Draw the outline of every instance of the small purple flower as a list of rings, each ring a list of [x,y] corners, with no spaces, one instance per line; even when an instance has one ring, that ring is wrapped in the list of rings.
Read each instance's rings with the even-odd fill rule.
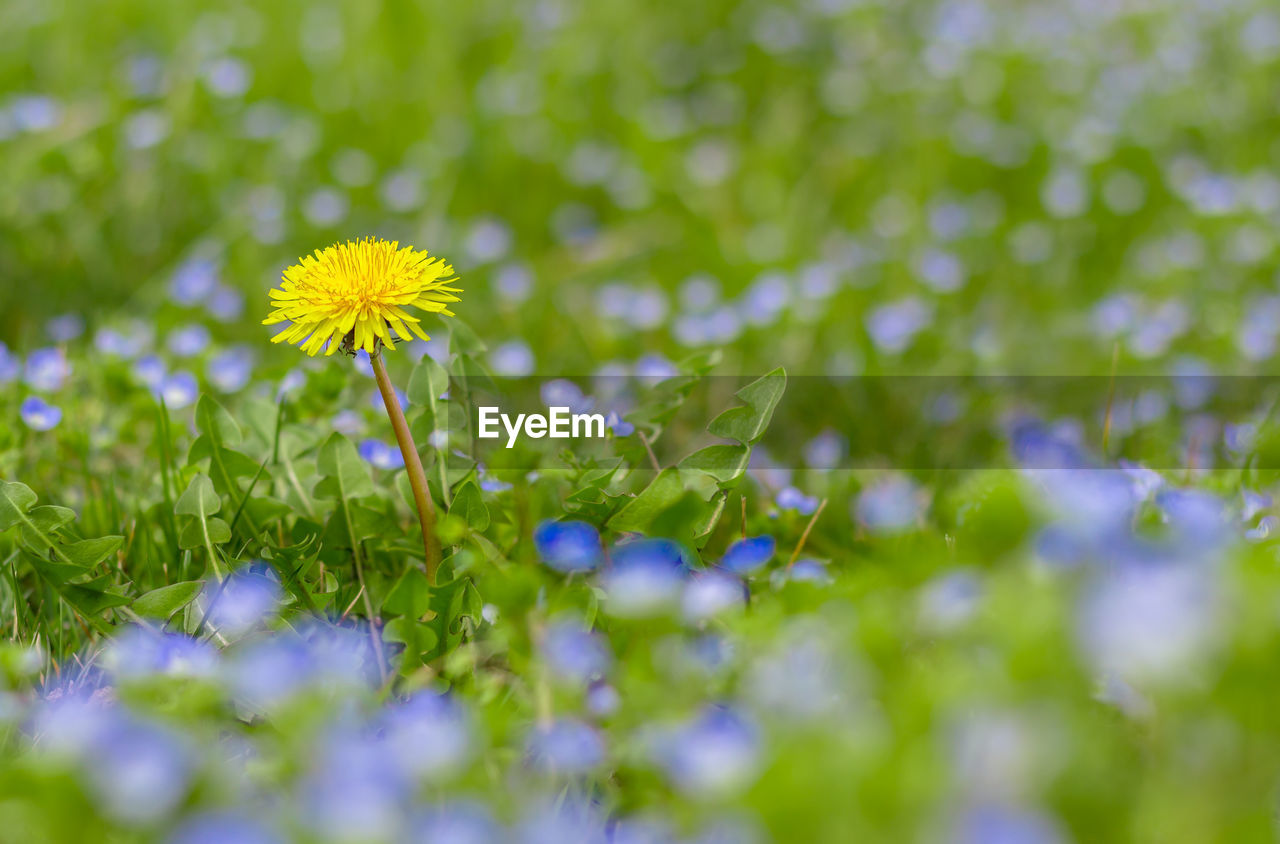
[[[167,339],[167,347],[172,354],[177,357],[192,357],[200,354],[206,349],[210,342],[210,331],[202,324],[195,323],[178,327],[170,333]]]
[[[523,265],[509,262],[498,269],[495,280],[495,289],[504,301],[519,303],[527,300],[532,290],[533,276],[529,269]]]
[[[206,306],[207,310],[217,321],[225,323],[232,322],[240,318],[244,310],[245,302],[244,296],[239,290],[223,285],[218,285],[209,297]]]
[[[166,366],[162,359],[155,355],[147,355],[137,360],[132,368],[132,374],[138,381],[152,391],[158,393],[164,381],[167,370]]]
[[[137,357],[146,347],[150,340],[150,336],[139,329],[125,334],[112,328],[103,327],[96,332],[94,338],[95,349],[105,355],[116,358],[131,359]]]
[[[806,495],[796,487],[788,486],[781,490],[776,497],[776,505],[783,510],[794,510],[803,515],[810,515],[815,512],[820,502],[816,497]]]
[[[294,369],[289,372],[281,380],[276,393],[276,400],[279,401],[286,397],[295,393],[305,385],[307,380],[305,372],[298,369]]]
[[[585,773],[596,767],[603,761],[605,753],[604,743],[597,731],[588,724],[573,719],[561,719],[544,728],[536,728],[529,734],[526,744],[526,751],[530,764],[538,769],[551,774],[570,775]]]
[[[959,818],[950,840],[954,844],[1060,844],[1064,839],[1051,819],[1038,813],[1016,807],[993,804],[976,806],[969,809]]]
[[[860,493],[855,506],[855,513],[859,522],[875,532],[892,532],[904,530],[914,524],[920,513],[921,507],[916,487],[908,478],[894,475],[863,489]]]
[[[847,441],[843,436],[832,430],[826,430],[816,436],[805,445],[804,452],[805,466],[814,469],[834,469],[839,467],[847,451]]]
[[[754,779],[760,765],[761,743],[758,729],[742,715],[727,707],[712,706],[677,728],[658,734],[651,749],[654,759],[673,783],[682,790],[695,796],[717,796],[739,791]]]
[[[671,362],[660,355],[649,354],[642,357],[636,361],[634,368],[635,377],[645,384],[655,384],[679,374],[677,367]]]
[[[793,582],[804,582],[825,585],[832,583],[833,579],[826,566],[823,562],[810,558],[798,559],[787,571],[787,579]]]
[[[207,611],[209,623],[225,636],[238,636],[256,627],[274,613],[282,599],[281,586],[275,578],[254,572],[248,569],[241,569],[225,579],[221,585],[211,584],[205,588],[211,602]]]
[[[606,417],[605,422],[605,427],[612,432],[617,437],[624,437],[631,436],[635,431],[635,425],[627,422],[615,411],[611,411]]]
[[[563,799],[538,803],[524,812],[509,840],[515,844],[607,844],[609,840],[606,834],[606,817],[597,808],[595,804],[570,792]]]
[[[21,375],[23,367],[22,362],[16,355],[12,354],[4,343],[0,341],[0,384],[12,383]]]
[[[534,532],[533,538],[538,554],[549,567],[562,572],[586,571],[593,569],[599,564],[602,553],[602,548],[599,533],[592,525],[581,521],[559,521],[549,520],[541,523]]]
[[[375,391],[371,394],[369,403],[374,410],[380,413],[385,413],[385,406],[380,391]],[[409,407],[409,402],[406,394],[398,388],[393,388],[395,394],[402,408]]]
[[[48,403],[41,398],[33,395],[24,400],[21,406],[20,413],[25,424],[34,431],[43,432],[51,430],[59,425],[63,416],[62,410],[57,406]]]
[[[213,261],[200,258],[194,258],[186,261],[178,267],[170,281],[170,295],[173,301],[180,305],[192,306],[202,302],[212,293],[217,283],[218,268]]]
[[[225,393],[235,393],[247,386],[251,378],[254,361],[253,353],[245,346],[235,346],[213,357],[209,362],[206,369],[206,375],[215,388]]]
[[[970,619],[977,609],[983,594],[983,584],[974,572],[961,569],[937,576],[923,587],[919,600],[919,612],[922,623],[933,630],[949,631],[958,628]]]
[[[490,363],[493,370],[498,375],[518,377],[532,374],[535,367],[535,359],[533,353],[528,344],[518,340],[513,340],[499,346],[490,353]]]
[[[423,691],[415,694],[406,701],[384,709],[378,724],[391,759],[405,775],[415,778],[439,779],[461,769],[471,753],[473,738],[472,724],[467,712],[452,696]]]
[[[881,352],[895,354],[903,351],[909,347],[918,333],[926,327],[933,319],[933,311],[929,305],[916,298],[909,298],[880,306],[872,310],[866,318],[866,327],[872,341]]]
[[[186,794],[194,766],[189,750],[179,737],[164,729],[141,722],[127,721],[117,727],[106,731],[90,747],[85,768],[91,789],[99,804],[107,814],[123,822],[145,824],[159,820],[176,808]]]
[[[308,650],[300,639],[290,636],[278,635],[251,642],[232,651],[224,671],[224,679],[237,702],[252,709],[272,709],[292,698],[313,678],[317,669]]]
[[[721,561],[721,567],[727,571],[741,575],[750,574],[766,564],[774,555],[776,544],[774,538],[769,536],[743,538],[735,542],[727,549]]]
[[[679,545],[669,540],[659,539],[643,539],[615,547],[611,567],[600,577],[607,596],[606,608],[610,614],[622,617],[647,617],[661,614],[676,602],[681,590],[686,569],[684,557]]]
[[[156,676],[215,677],[218,667],[218,651],[210,644],[183,634],[163,632],[146,627],[129,625],[111,638],[102,657],[102,664],[116,680],[143,679]]]
[[[233,811],[204,813],[192,817],[181,823],[167,840],[167,844],[250,844],[284,844],[284,839],[268,827],[249,817]]]
[[[353,437],[360,433],[364,430],[365,424],[361,414],[347,407],[335,414],[330,422],[333,429],[349,437]]]
[[[571,414],[586,413],[591,411],[594,405],[594,399],[583,394],[582,390],[573,382],[566,379],[554,379],[542,384],[540,388],[540,398],[547,407],[568,407]]]
[[[179,371],[165,377],[158,391],[169,409],[180,409],[189,406],[195,402],[199,395],[199,384],[194,375],[185,371]]]
[[[617,712],[621,705],[621,696],[615,687],[606,682],[601,681],[591,684],[587,691],[585,703],[588,712],[598,717],[607,717]]]
[[[727,610],[739,608],[745,605],[747,598],[747,590],[745,585],[739,578],[718,570],[709,570],[696,574],[687,582],[682,599],[682,615],[687,621],[698,622],[715,616]]]
[[[63,350],[53,347],[46,347],[32,352],[27,358],[25,372],[25,380],[28,385],[37,390],[50,392],[59,390],[72,371]]]
[[[483,805],[467,802],[447,804],[427,810],[411,820],[408,840],[414,844],[434,844],[441,841],[450,844],[498,844],[506,840],[502,829]]]
[[[84,333],[85,327],[84,319],[79,314],[64,314],[48,321],[45,328],[51,339],[56,343],[67,343],[80,337]]]
[[[1230,534],[1228,517],[1225,502],[1210,493],[1202,490],[1184,489],[1165,489],[1156,495],[1156,504],[1163,511],[1167,523],[1183,545],[1200,549],[1210,548],[1228,539]]]
[[[358,450],[362,459],[379,469],[387,471],[395,471],[404,468],[405,464],[403,456],[399,449],[378,439],[368,438],[360,443]]]
[[[611,666],[613,659],[607,641],[599,634],[568,621],[558,621],[549,625],[540,645],[542,655],[553,674],[565,681],[576,684],[584,684],[603,675]]]

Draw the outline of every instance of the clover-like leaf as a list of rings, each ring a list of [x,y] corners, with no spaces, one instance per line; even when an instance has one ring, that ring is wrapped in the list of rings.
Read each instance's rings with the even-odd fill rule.
[[[781,366],[739,390],[735,395],[747,405],[728,409],[712,420],[707,429],[712,435],[734,440],[745,445],[754,444],[762,437],[785,390],[786,384],[786,372]]]
[[[168,618],[194,600],[200,593],[204,585],[204,581],[184,581],[148,591],[135,599],[130,608],[139,615],[156,618]]]

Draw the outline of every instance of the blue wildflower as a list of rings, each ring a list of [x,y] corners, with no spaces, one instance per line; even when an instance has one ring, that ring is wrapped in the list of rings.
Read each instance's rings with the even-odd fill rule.
[[[59,407],[48,403],[41,398],[33,395],[24,400],[20,409],[21,416],[25,424],[33,430],[43,432],[51,430],[59,425],[63,417],[63,412]]]
[[[903,530],[913,525],[920,515],[921,505],[917,488],[910,480],[902,476],[895,475],[884,479],[860,491],[855,507],[856,518],[869,529],[876,532],[893,532]]]
[[[742,575],[750,574],[760,568],[772,558],[776,545],[774,538],[769,535],[742,539],[735,542],[727,549],[720,563],[721,567],[727,571]]]
[[[25,382],[34,389],[49,392],[60,390],[71,371],[70,364],[61,348],[48,347],[33,351],[27,358],[24,377]]]
[[[386,744],[389,757],[406,775],[416,778],[438,779],[457,771],[468,760],[473,744],[473,727],[467,711],[451,696],[426,691],[415,694],[407,700],[385,709],[378,721],[378,728]]]
[[[205,588],[210,602],[207,611],[208,622],[224,636],[238,636],[249,631],[269,618],[277,609],[282,599],[281,585],[274,576],[258,573],[248,568],[244,568],[230,574],[221,584],[211,584]]]
[[[483,805],[471,802],[455,802],[427,810],[410,819],[408,841],[412,844],[434,844],[439,841],[451,844],[501,844],[506,838],[501,827]]]
[[[165,377],[158,391],[169,409],[179,409],[189,406],[195,402],[199,395],[199,384],[194,375],[185,371],[179,371]]]
[[[361,442],[358,449],[360,455],[364,460],[377,468],[387,471],[394,471],[404,468],[405,464],[403,456],[399,449],[378,439],[368,438]]]
[[[53,318],[46,323],[46,330],[52,340],[57,343],[67,343],[78,338],[84,333],[85,327],[84,319],[79,314],[65,314]]]
[[[490,354],[490,364],[494,372],[499,375],[515,377],[530,375],[535,369],[535,359],[533,353],[528,344],[518,340],[511,340],[497,347]]]
[[[206,369],[206,375],[213,386],[224,393],[236,393],[245,388],[251,379],[254,361],[254,355],[246,346],[235,346],[213,357],[209,362]]]
[[[596,767],[604,760],[605,748],[602,738],[594,728],[583,722],[571,719],[561,719],[547,726],[533,729],[527,738],[526,750],[529,761],[533,767],[551,774],[570,775],[584,773]]]
[[[245,305],[245,297],[239,290],[223,285],[218,285],[209,297],[206,306],[207,311],[217,320],[224,323],[234,322],[240,318],[243,313]]]
[[[167,371],[167,367],[162,359],[155,355],[146,355],[135,362],[131,370],[134,377],[143,385],[153,392],[159,392]]]
[[[617,546],[614,550],[611,567],[601,576],[601,583],[607,595],[606,608],[612,615],[623,617],[645,617],[661,614],[674,604],[680,593],[687,568],[682,550],[678,544],[666,539],[642,539]]]
[[[22,362],[16,355],[12,354],[4,343],[0,341],[0,384],[12,383],[21,375],[23,367]]]
[[[794,510],[803,515],[810,515],[815,512],[820,503],[816,497],[806,495],[796,487],[788,486],[780,491],[775,500],[778,507],[783,510]]]
[[[167,844],[260,844],[285,844],[285,839],[258,821],[237,812],[226,811],[202,813],[183,821],[167,840]]]
[[[202,324],[194,323],[177,327],[169,335],[167,339],[167,347],[172,354],[177,357],[192,357],[200,354],[207,348],[211,339],[209,329]]]
[[[635,431],[635,425],[627,422],[615,411],[611,411],[606,417],[605,422],[605,427],[618,437],[624,437],[632,435]]]
[[[603,675],[611,666],[613,658],[606,640],[598,634],[571,621],[556,621],[549,625],[539,646],[543,657],[554,675],[570,683],[584,684]]]
[[[90,747],[85,767],[90,787],[99,804],[107,814],[123,822],[143,824],[155,822],[175,809],[186,795],[194,767],[190,751],[177,736],[157,726],[130,720],[102,733]]]
[[[698,622],[715,616],[727,610],[741,607],[745,605],[748,593],[745,585],[739,578],[718,570],[708,570],[694,575],[686,584],[682,598],[682,615],[687,621]]]
[[[192,306],[203,302],[213,291],[217,283],[218,270],[215,263],[207,259],[194,258],[181,263],[170,280],[170,295],[173,301],[180,305]]]
[[[677,787],[695,796],[720,796],[738,791],[754,779],[760,764],[761,742],[758,730],[746,717],[727,707],[709,706],[697,716],[674,729],[656,735],[650,748],[653,758]]]
[[[549,567],[564,572],[584,571],[593,569],[600,563],[602,548],[599,533],[592,525],[581,521],[559,521],[549,520],[541,523],[534,532],[533,538],[538,554]]]

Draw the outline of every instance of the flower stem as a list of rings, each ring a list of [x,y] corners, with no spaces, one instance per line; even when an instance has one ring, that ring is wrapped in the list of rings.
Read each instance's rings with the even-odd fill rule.
[[[436,517],[435,508],[428,489],[426,475],[416,446],[413,440],[401,406],[388,376],[381,353],[370,355],[377,383],[404,459],[421,527],[425,553],[426,572],[430,583],[435,584],[436,573],[441,557],[441,548],[435,533]]]

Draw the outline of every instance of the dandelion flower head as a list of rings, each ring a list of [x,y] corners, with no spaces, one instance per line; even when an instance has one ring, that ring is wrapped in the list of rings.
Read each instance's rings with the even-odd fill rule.
[[[429,339],[419,324],[421,320],[406,309],[413,307],[422,311],[452,315],[447,305],[459,301],[452,267],[443,260],[411,247],[400,247],[398,242],[370,238],[320,249],[284,271],[281,286],[269,291],[274,309],[263,324],[268,325],[285,322],[292,324],[271,339],[298,345],[312,357],[323,349],[328,356],[340,349],[350,354],[359,349],[372,353],[382,344],[394,350],[396,340]]]

